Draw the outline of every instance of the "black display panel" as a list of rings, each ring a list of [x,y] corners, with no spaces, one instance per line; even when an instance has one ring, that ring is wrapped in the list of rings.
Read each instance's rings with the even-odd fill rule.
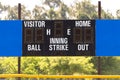
[[[95,20],[25,20],[22,22],[23,28],[23,50],[22,55],[25,56],[95,56]]]

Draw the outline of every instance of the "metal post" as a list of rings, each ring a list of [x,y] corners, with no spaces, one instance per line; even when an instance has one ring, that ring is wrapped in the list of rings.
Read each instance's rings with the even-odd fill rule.
[[[101,57],[98,57],[98,75],[101,75]],[[101,1],[98,1],[98,18],[101,19]],[[98,80],[101,80],[99,77]]]
[[[101,19],[101,1],[98,1],[98,18]]]
[[[22,73],[21,72],[21,57],[18,57],[18,74]],[[18,7],[18,18],[20,21],[21,17],[21,4],[19,2]],[[18,78],[18,80],[21,80],[21,78]]]

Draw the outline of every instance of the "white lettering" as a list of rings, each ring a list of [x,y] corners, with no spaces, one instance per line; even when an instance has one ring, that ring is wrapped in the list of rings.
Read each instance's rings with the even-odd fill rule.
[[[68,42],[68,38],[50,38],[50,44],[67,44]]]
[[[49,50],[52,51],[68,51],[68,45],[49,45]]]
[[[78,51],[83,51],[88,50],[89,44],[78,44]]]
[[[27,45],[28,51],[32,50],[31,49],[31,45]]]
[[[49,45],[49,50],[52,51],[52,45]]]
[[[75,21],[75,26],[78,27],[90,27],[91,25],[91,21],[90,20],[88,21]]]
[[[70,34],[71,30],[72,29],[67,29],[67,35],[72,35]]]
[[[31,44],[33,45],[27,45],[28,52],[29,51],[41,51],[40,46],[41,45],[35,45]]]
[[[45,27],[45,21],[24,21],[24,26],[27,27]]]
[[[47,29],[46,31],[46,35],[51,35],[51,29]]]

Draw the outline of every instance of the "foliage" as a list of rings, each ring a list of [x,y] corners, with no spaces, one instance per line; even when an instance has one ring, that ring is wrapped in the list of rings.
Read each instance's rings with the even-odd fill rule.
[[[108,75],[110,74],[111,75],[117,74],[115,75],[120,74],[119,69],[120,71],[119,64],[120,59],[116,59],[119,57],[100,57],[101,62],[100,60],[101,64],[100,63],[101,68],[101,74],[105,75],[103,74]],[[98,57],[93,57],[91,61],[94,65],[94,67],[97,71],[98,67]]]
[[[4,57],[5,58],[1,57],[0,60],[0,70],[1,68],[0,72],[1,70],[3,71],[1,72],[0,73],[13,73],[17,73],[17,60],[16,59],[18,58],[14,57],[8,57],[10,58]]]
[[[53,75],[57,74],[60,75],[64,74],[67,75],[72,74],[70,75],[79,74],[90,74],[94,72],[96,72],[96,70],[92,68],[94,67],[93,63],[90,63],[90,60],[93,58],[89,57],[56,57],[58,58],[54,57],[39,57],[41,58],[35,57],[37,58],[31,57],[22,57],[21,69],[22,73],[29,74],[55,74]],[[2,66],[0,66],[2,70],[1,73],[17,73],[17,58],[15,57],[4,57],[6,58],[1,58],[0,65]]]

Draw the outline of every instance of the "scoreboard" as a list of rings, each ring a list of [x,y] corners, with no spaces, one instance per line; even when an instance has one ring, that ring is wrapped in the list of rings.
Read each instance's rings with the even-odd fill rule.
[[[20,56],[18,57],[25,56],[120,56],[120,20],[0,20],[0,56]]]
[[[95,20],[25,20],[23,21],[22,22],[23,31],[22,46],[23,46],[22,53],[23,56],[95,56]]]

